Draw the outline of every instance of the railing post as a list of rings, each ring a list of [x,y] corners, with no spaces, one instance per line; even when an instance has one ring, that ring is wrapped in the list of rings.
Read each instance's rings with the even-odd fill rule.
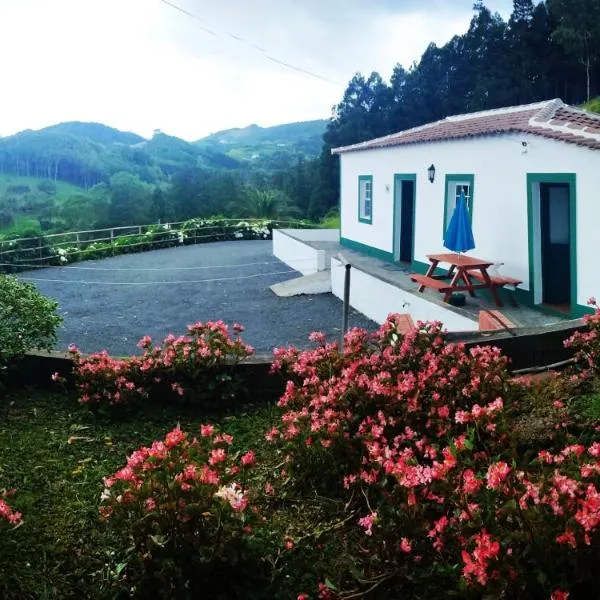
[[[344,340],[345,334],[348,330],[349,308],[350,290],[351,264],[346,264],[345,267],[344,290],[343,309],[343,320],[342,324],[341,345],[342,351],[344,347]]]

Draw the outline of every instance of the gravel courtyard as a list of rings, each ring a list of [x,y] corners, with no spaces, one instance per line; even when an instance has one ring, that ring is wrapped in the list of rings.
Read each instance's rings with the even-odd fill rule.
[[[339,337],[342,317],[342,303],[331,294],[278,298],[268,287],[299,275],[272,255],[272,243],[268,241],[233,241],[179,247],[80,263],[71,266],[41,269],[21,274],[22,278],[32,281],[42,293],[57,300],[64,324],[59,333],[58,349],[65,349],[73,342],[84,352],[106,350],[115,355],[127,355],[139,352],[135,344],[144,334],[160,340],[170,332],[183,334],[187,325],[194,322],[221,319],[229,324],[239,322],[246,326],[244,338],[260,352],[270,352],[274,347],[288,345],[307,346],[310,332],[320,330],[331,336]],[[349,321],[351,327],[358,326],[373,330],[377,325],[352,309]]]

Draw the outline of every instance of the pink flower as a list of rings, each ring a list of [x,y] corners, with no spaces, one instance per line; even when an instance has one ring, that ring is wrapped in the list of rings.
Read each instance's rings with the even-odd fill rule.
[[[200,426],[200,435],[203,437],[209,437],[213,435],[214,429],[214,425],[204,424]]]
[[[407,538],[403,537],[400,543],[400,547],[401,551],[408,554],[412,551],[412,546],[410,542]]]
[[[226,451],[222,448],[219,448],[211,450],[208,461],[210,465],[215,465],[225,461],[226,459]]]
[[[186,438],[186,434],[182,430],[178,424],[177,427],[167,434],[165,438],[165,446],[168,448],[172,448],[180,444]]]
[[[146,511],[150,512],[154,510],[156,507],[156,501],[152,498],[147,498],[145,502],[145,505]]]
[[[503,482],[511,471],[511,469],[506,462],[500,461],[489,466],[486,476],[488,490],[489,489],[499,490]]]
[[[292,550],[294,547],[294,543],[292,539],[288,537],[287,536],[284,540],[284,546],[286,550]]]
[[[141,349],[145,349],[149,348],[152,344],[152,339],[150,336],[146,335],[138,342],[137,346]]]
[[[248,451],[247,453],[242,456],[240,460],[241,460],[242,465],[247,466],[252,466],[254,465],[256,461],[256,457],[254,452],[252,451]]]
[[[54,382],[58,382],[60,380],[60,376],[58,372],[54,372],[51,376],[51,380]]]
[[[372,533],[372,529],[373,525],[377,522],[377,512],[373,512],[366,516],[359,519],[358,524],[365,529],[365,534],[371,537]]]
[[[316,332],[312,332],[309,336],[310,341],[315,343],[324,344],[325,342],[325,335],[323,332],[319,331],[314,331]]]
[[[558,590],[554,590],[551,594],[550,600],[568,600],[570,596],[569,592],[564,591],[557,589]]]

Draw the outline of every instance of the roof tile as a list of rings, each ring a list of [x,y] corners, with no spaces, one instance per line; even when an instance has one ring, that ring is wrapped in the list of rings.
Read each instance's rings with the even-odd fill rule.
[[[600,149],[600,115],[581,110],[564,104],[558,99],[545,102],[450,117],[433,123],[399,132],[391,135],[352,145],[333,149],[332,153],[342,153],[354,151],[440,141],[469,138],[490,135],[516,132],[526,133],[594,149]]]

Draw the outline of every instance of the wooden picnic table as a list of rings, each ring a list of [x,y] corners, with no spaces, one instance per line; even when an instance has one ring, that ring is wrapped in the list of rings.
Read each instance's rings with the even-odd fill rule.
[[[431,264],[425,275],[411,274],[411,279],[420,284],[418,291],[422,293],[427,287],[434,288],[444,294],[444,302],[448,302],[454,292],[467,292],[474,298],[476,289],[489,289],[497,306],[503,306],[497,291],[498,285],[492,281],[487,269],[494,264],[492,262],[458,253],[429,254],[427,257]],[[449,265],[448,271],[441,275],[436,275],[435,271],[440,263]],[[473,283],[469,275],[474,273],[478,274],[476,278],[482,283]],[[449,283],[444,282],[449,279]]]

